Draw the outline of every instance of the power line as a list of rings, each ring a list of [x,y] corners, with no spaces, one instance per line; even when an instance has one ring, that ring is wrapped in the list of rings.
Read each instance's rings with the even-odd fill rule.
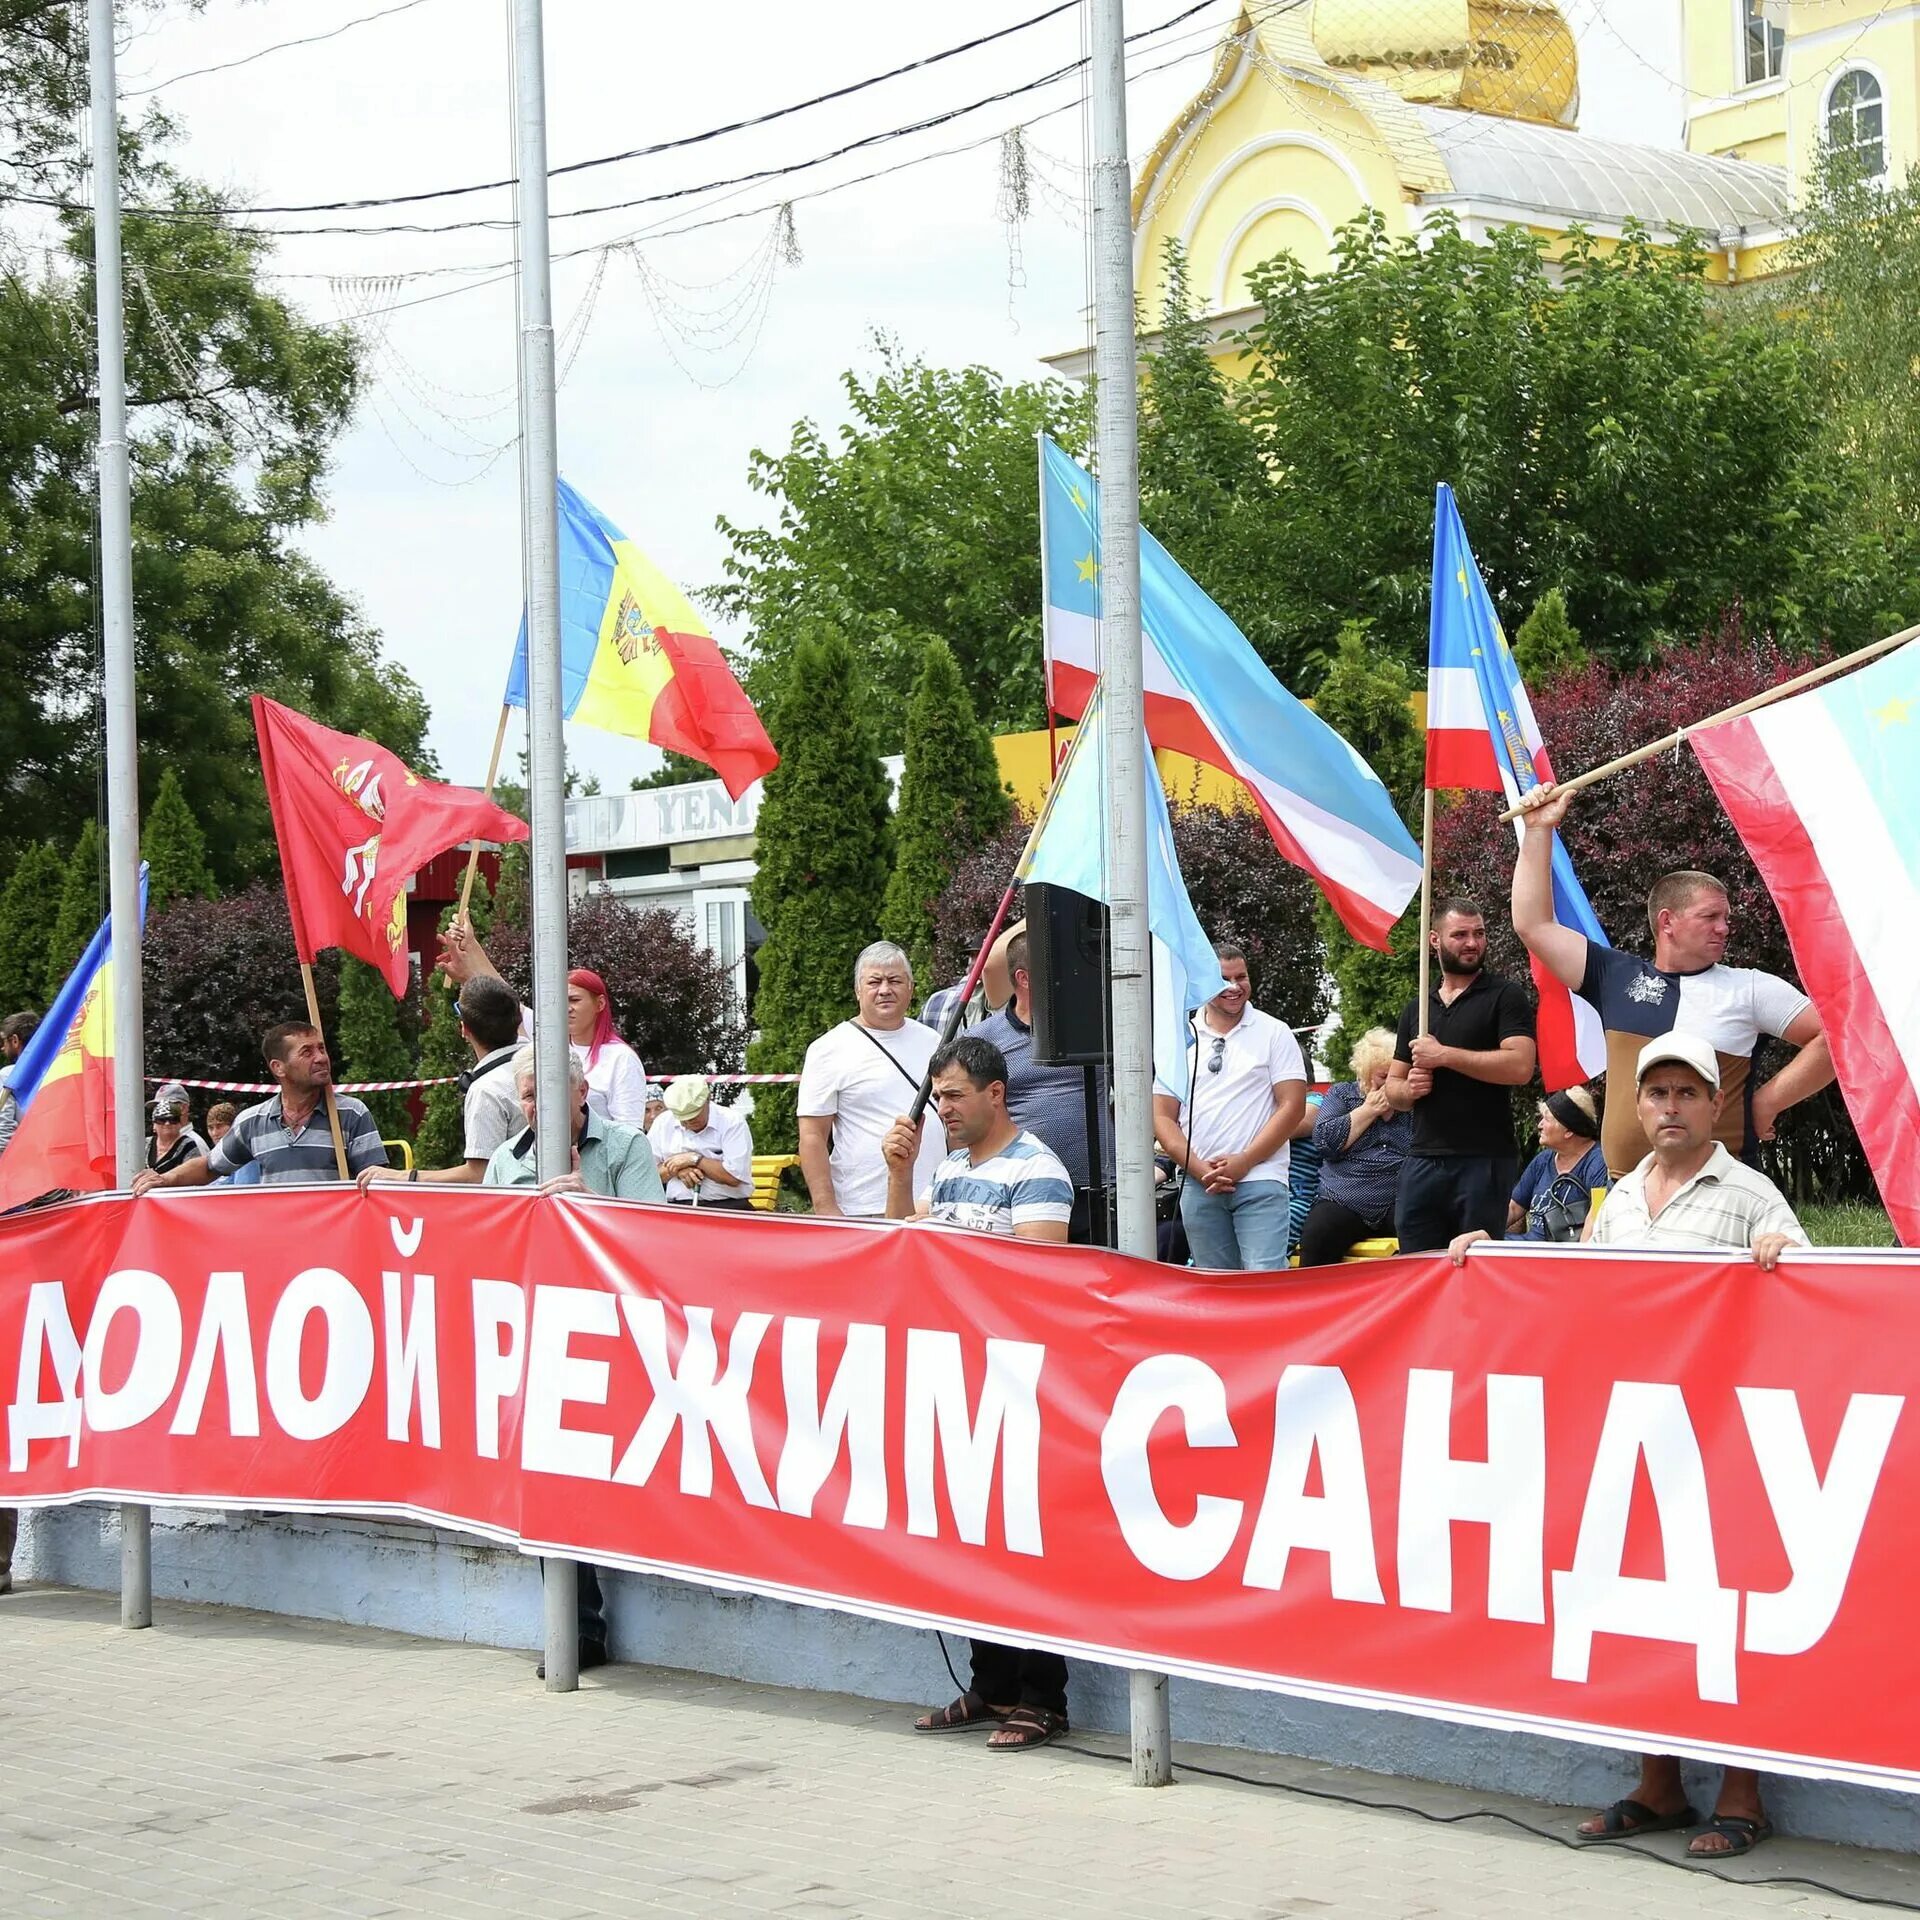
[[[1056,0],[1055,4],[1026,19],[871,76],[764,113],[670,140],[549,169],[549,179],[694,147],[739,132],[763,126],[822,105],[842,100],[916,71],[926,69],[1030,29],[1074,8],[1080,0]],[[197,210],[197,214],[282,215],[370,210],[389,206],[408,205],[512,188],[514,180],[510,177],[439,189],[321,203],[292,203],[252,207],[226,205]],[[162,217],[177,217],[178,209],[144,208],[128,209]],[[1213,0],[1201,0],[1187,11],[1195,12]],[[421,4],[423,0],[404,0],[407,5]]]
[[[375,22],[426,4],[426,0],[400,0],[399,4],[349,20],[326,32],[276,43],[229,61],[183,72],[143,87],[121,89],[122,99],[143,97],[188,80],[233,70],[253,63],[285,50],[317,44],[337,38],[363,25]]]

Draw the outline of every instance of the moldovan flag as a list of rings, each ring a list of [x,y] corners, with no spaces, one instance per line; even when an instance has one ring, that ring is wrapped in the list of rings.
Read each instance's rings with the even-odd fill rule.
[[[14,1069],[10,1085],[21,1114],[8,1149],[0,1157],[0,1213],[57,1190],[102,1191],[113,1189],[117,1175],[113,1078],[112,980],[113,922],[110,914],[97,930]],[[144,919],[148,872],[143,864],[139,877],[140,910]]]
[[[1501,792],[1510,806],[1536,786],[1553,780],[1551,764],[1521,678],[1471,551],[1451,488],[1441,482],[1436,499],[1428,687],[1426,787]],[[1606,1072],[1605,1034],[1597,1010],[1566,987],[1536,959],[1531,967],[1539,998],[1537,1033],[1541,1076],[1549,1093],[1584,1082]],[[1575,873],[1564,842],[1556,837],[1551,860],[1555,919],[1600,946],[1610,945]]]
[[[691,602],[620,530],[562,479],[558,483],[560,606],[564,715],[594,727],[644,740],[711,765],[735,800],[778,763],[778,756],[756,712]],[[527,629],[523,614],[504,704],[525,708],[528,703]]]
[[[1230,619],[1142,526],[1140,533],[1140,586],[1145,720],[1151,744],[1187,754],[1238,779],[1251,795],[1281,855],[1310,874],[1353,938],[1385,951],[1390,929],[1420,885],[1421,857],[1383,784],[1347,741],[1284,688]],[[1100,671],[1100,541],[1095,482],[1051,440],[1041,436],[1041,497],[1045,662],[1049,700],[1054,713],[1074,719],[1083,713]]]
[[[1688,738],[1780,911],[1800,975],[1822,1017],[1839,1084],[1902,1245],[1920,1246],[1920,871],[1920,646],[1909,644],[1862,669],[1747,716],[1702,729]]]
[[[396,996],[404,995],[410,975],[406,935],[406,887],[415,872],[430,859],[472,838],[507,841],[527,839],[528,826],[477,791],[420,779],[390,751],[367,739],[336,732],[257,694],[252,701],[269,803],[277,837],[297,952],[302,964],[311,964],[320,948],[339,947],[379,968]]]

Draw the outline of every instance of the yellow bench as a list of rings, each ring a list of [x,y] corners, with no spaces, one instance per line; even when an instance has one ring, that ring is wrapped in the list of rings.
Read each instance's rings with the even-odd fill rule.
[[[1390,1258],[1398,1253],[1398,1241],[1390,1236],[1365,1240],[1355,1243],[1343,1257],[1343,1263]]]
[[[381,1142],[389,1154],[389,1165],[397,1165],[402,1171],[410,1171],[414,1165],[414,1158],[411,1143],[404,1139],[394,1139]]]
[[[772,1211],[777,1209],[780,1180],[785,1171],[800,1164],[797,1154],[766,1154],[754,1156],[752,1160],[753,1183],[752,1204],[756,1210]]]

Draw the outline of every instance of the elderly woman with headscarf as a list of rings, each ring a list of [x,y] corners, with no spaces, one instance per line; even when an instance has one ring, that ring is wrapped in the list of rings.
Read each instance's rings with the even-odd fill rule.
[[[568,974],[567,991],[569,1037],[574,1056],[584,1066],[590,1105],[618,1124],[644,1130],[647,1110],[647,1083],[643,1065],[634,1050],[615,1032],[608,989],[602,976],[589,968],[576,968]]]
[[[1582,1085],[1547,1095],[1537,1106],[1541,1149],[1523,1172],[1509,1201],[1507,1239],[1562,1242],[1578,1241],[1592,1203],[1592,1194],[1611,1185],[1604,1153],[1598,1144],[1599,1124],[1594,1096]]]

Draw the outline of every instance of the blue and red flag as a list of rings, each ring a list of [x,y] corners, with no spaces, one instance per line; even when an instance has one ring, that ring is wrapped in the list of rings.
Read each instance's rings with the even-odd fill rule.
[[[1146,727],[1152,745],[1184,753],[1239,779],[1253,797],[1279,852],[1310,874],[1353,937],[1384,951],[1390,930],[1420,885],[1421,856],[1383,784],[1348,742],[1285,689],[1232,622],[1143,527],[1140,534],[1141,608]],[[1099,675],[1100,546],[1096,484],[1061,448],[1042,438],[1042,529],[1047,681],[1052,711],[1069,719],[1082,715]]]
[[[21,1116],[0,1165],[0,1213],[56,1190],[103,1191],[113,1189],[117,1176],[113,1067],[112,983],[114,939],[111,913],[96,932],[13,1069],[9,1084]],[[144,922],[149,882],[144,863],[139,870],[139,911]]]
[[[1437,487],[1428,683],[1426,785],[1430,788],[1486,790],[1503,793],[1509,805],[1554,776],[1524,685],[1471,551],[1451,488],[1443,482]],[[1607,1069],[1604,1033],[1597,1010],[1566,988],[1536,958],[1532,970],[1540,1000],[1537,1032],[1541,1076],[1549,1092],[1588,1081]],[[1563,841],[1555,837],[1552,871],[1555,918],[1601,946],[1610,945],[1575,874]]]

